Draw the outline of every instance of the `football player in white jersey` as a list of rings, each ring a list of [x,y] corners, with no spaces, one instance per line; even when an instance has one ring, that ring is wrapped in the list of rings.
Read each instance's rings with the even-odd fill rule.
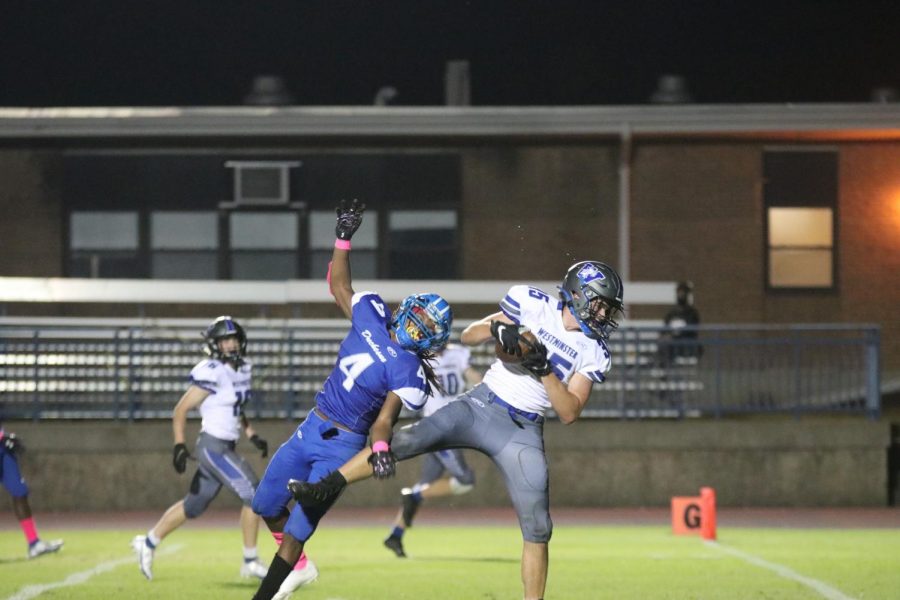
[[[402,489],[402,507],[396,517],[390,534],[384,541],[384,545],[402,559],[406,556],[402,540],[406,529],[412,527],[412,522],[423,500],[453,495],[461,495],[470,492],[475,487],[475,473],[467,463],[461,449],[446,449],[424,455],[419,479],[413,486]],[[421,412],[421,416],[427,417],[455,399],[464,391],[473,387],[482,380],[482,373],[470,365],[471,351],[467,347],[456,344],[449,344],[436,354],[432,365],[443,390],[429,398]]]
[[[259,479],[247,461],[234,450],[242,431],[265,458],[268,452],[268,443],[258,436],[245,415],[243,408],[251,396],[251,364],[246,359],[247,337],[239,323],[227,315],[214,320],[204,332],[205,350],[209,357],[196,365],[190,372],[190,385],[174,408],[172,421],[174,437],[173,466],[178,473],[184,473],[190,453],[185,443],[185,429],[189,410],[200,409],[201,429],[194,451],[198,465],[187,495],[171,506],[145,535],[136,536],[132,541],[141,571],[148,580],[153,579],[152,567],[154,551],[164,538],[187,520],[200,516],[224,486],[240,498],[243,504],[240,517],[243,540],[243,560],[240,570],[240,576],[264,578],[267,568],[259,559],[256,546],[260,520],[249,507]]]
[[[549,480],[543,442],[543,425],[546,411],[552,409],[563,424],[570,424],[579,419],[594,383],[603,382],[612,362],[605,341],[618,324],[614,321],[623,308],[623,284],[613,267],[597,261],[581,261],[569,267],[556,298],[539,289],[523,285],[513,286],[500,304],[500,311],[470,325],[462,332],[462,343],[472,346],[496,340],[508,354],[523,356],[520,364],[508,364],[498,358],[485,375],[482,383],[431,415],[397,431],[390,444],[397,461],[442,448],[474,448],[489,456],[502,472],[517,513],[523,537],[521,573],[525,600],[538,600],[544,596],[548,567],[548,544],[553,530],[549,510]],[[304,483],[291,489],[297,501],[311,509],[323,502],[332,502],[348,484],[373,475],[367,461],[368,451],[362,451],[333,474],[316,484]],[[525,327],[537,337],[524,355],[521,347]]]

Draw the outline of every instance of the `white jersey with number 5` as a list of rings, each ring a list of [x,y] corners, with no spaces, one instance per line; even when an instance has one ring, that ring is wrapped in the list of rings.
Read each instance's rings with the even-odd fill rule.
[[[201,431],[219,439],[233,441],[240,437],[241,425],[240,416],[243,405],[251,398],[251,364],[246,361],[235,370],[231,365],[214,359],[200,361],[190,372],[190,383],[211,393],[199,406],[201,418]]]
[[[580,331],[568,331],[563,327],[561,302],[540,289],[524,285],[512,286],[500,305],[502,312],[515,322],[528,327],[546,347],[553,372],[563,384],[567,384],[575,372],[580,373],[594,382],[603,382],[611,364],[609,350],[603,342],[588,338]],[[520,366],[506,364],[497,359],[482,379],[498,397],[517,408],[542,415],[551,407],[545,388],[538,378]]]
[[[422,412],[423,416],[428,416],[444,406],[466,390],[467,384],[465,377],[465,372],[469,368],[471,352],[467,347],[456,344],[448,344],[433,362],[434,372],[444,391],[444,394],[436,394],[428,399]]]

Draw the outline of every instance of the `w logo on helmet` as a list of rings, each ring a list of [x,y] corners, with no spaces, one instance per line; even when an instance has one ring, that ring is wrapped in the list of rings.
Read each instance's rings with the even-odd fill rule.
[[[581,281],[585,284],[598,279],[603,281],[606,277],[602,271],[593,263],[587,263],[578,271],[577,275]]]

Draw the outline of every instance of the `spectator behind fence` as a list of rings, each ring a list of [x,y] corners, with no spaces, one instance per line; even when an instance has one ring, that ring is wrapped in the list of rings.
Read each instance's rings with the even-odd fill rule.
[[[693,283],[688,281],[683,281],[677,285],[676,304],[667,313],[664,318],[666,329],[660,342],[660,363],[663,367],[672,365],[677,357],[699,358],[702,354],[702,348],[697,341],[698,333],[694,328],[700,324],[700,317],[699,312],[693,304]]]

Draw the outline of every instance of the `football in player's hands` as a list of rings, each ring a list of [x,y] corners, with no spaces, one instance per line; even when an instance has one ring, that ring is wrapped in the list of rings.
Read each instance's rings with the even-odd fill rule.
[[[513,348],[513,352],[507,352],[503,344],[498,340],[495,345],[495,355],[502,361],[506,363],[520,363],[524,355],[531,351],[537,340],[535,336],[527,327],[519,326],[512,324],[506,324],[506,326],[516,331],[517,337],[515,341],[516,347]]]

